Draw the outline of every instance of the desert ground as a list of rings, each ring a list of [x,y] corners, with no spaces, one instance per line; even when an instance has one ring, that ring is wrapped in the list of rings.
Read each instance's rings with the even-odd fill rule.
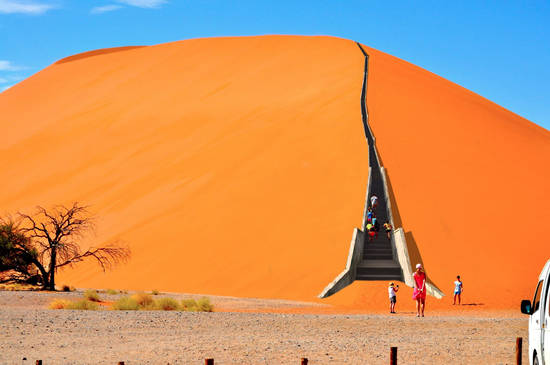
[[[77,299],[82,297],[82,291],[49,293],[20,291],[16,292],[0,291],[0,364],[34,363],[39,358],[46,364],[115,364],[122,360],[127,364],[203,364],[205,358],[214,358],[216,364],[299,364],[302,357],[308,358],[311,364],[388,364],[390,346],[398,346],[398,361],[403,364],[451,364],[456,363],[479,364],[512,364],[515,360],[515,339],[520,336],[524,338],[524,363],[528,363],[526,352],[527,343],[527,318],[516,311],[486,311],[455,308],[445,311],[426,312],[426,317],[418,318],[410,311],[393,315],[382,313],[339,313],[328,306],[315,303],[209,296],[215,307],[215,312],[114,311],[106,309],[94,311],[56,310],[48,309],[48,303],[57,298]],[[116,299],[117,295],[100,294],[107,303]],[[196,296],[160,293],[177,299]]]

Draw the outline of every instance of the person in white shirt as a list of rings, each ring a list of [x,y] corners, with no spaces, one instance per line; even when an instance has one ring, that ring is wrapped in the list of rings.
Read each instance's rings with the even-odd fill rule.
[[[393,282],[392,281],[389,285],[388,289],[390,304],[390,313],[396,313],[395,311],[396,297],[396,293],[399,289],[399,285],[395,286]]]
[[[373,210],[375,210],[377,206],[378,198],[376,195],[372,195],[370,199],[371,201],[371,205]]]
[[[453,306],[454,304],[455,306],[457,297],[458,297],[458,304],[461,305],[461,294],[463,291],[463,284],[459,275],[458,274],[457,279],[454,283],[455,287],[454,291]]]

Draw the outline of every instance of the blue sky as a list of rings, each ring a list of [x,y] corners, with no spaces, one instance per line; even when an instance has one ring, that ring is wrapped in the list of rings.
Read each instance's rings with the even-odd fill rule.
[[[305,1],[137,0],[0,0],[0,91],[12,85],[65,56],[93,49],[130,45],[147,45],[198,37],[274,34],[331,35],[355,40],[418,65],[461,85],[550,130],[550,1],[359,1],[329,0]]]

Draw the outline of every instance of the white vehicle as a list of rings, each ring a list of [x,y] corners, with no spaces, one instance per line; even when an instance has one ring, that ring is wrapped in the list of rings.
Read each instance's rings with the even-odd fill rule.
[[[535,365],[550,365],[550,314],[549,310],[550,302],[550,292],[549,288],[550,282],[550,260],[548,260],[543,269],[539,277],[532,303],[528,300],[521,301],[521,312],[530,315],[529,322],[529,348],[528,353],[530,364]]]

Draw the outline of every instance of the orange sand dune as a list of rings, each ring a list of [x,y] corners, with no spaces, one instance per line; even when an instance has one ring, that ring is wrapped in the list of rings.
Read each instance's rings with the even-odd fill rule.
[[[368,168],[367,148],[362,126],[359,100],[365,59],[353,41],[329,37],[262,37],[199,39],[117,51],[96,52],[52,65],[0,95],[0,126],[4,132],[0,155],[2,187],[0,205],[5,213],[79,200],[90,205],[99,218],[97,236],[86,244],[121,239],[130,245],[134,255],[129,263],[104,274],[94,265],[85,265],[63,271],[59,281],[82,287],[109,287],[317,301],[316,295],[344,268],[353,229],[361,224]],[[511,308],[532,290],[536,275],[548,255],[544,226],[550,215],[546,207],[550,203],[548,163],[550,155],[549,132],[444,79],[368,47],[370,57],[367,103],[382,162],[386,165],[404,229],[412,234],[431,279],[449,295],[456,272],[465,277],[465,302],[483,303],[483,308]],[[325,301],[355,309],[378,310],[386,306],[385,283],[357,282]],[[411,308],[410,290],[403,289],[400,301],[401,308]],[[431,305],[448,307],[448,297]],[[515,213],[521,215],[519,228],[512,223]]]

